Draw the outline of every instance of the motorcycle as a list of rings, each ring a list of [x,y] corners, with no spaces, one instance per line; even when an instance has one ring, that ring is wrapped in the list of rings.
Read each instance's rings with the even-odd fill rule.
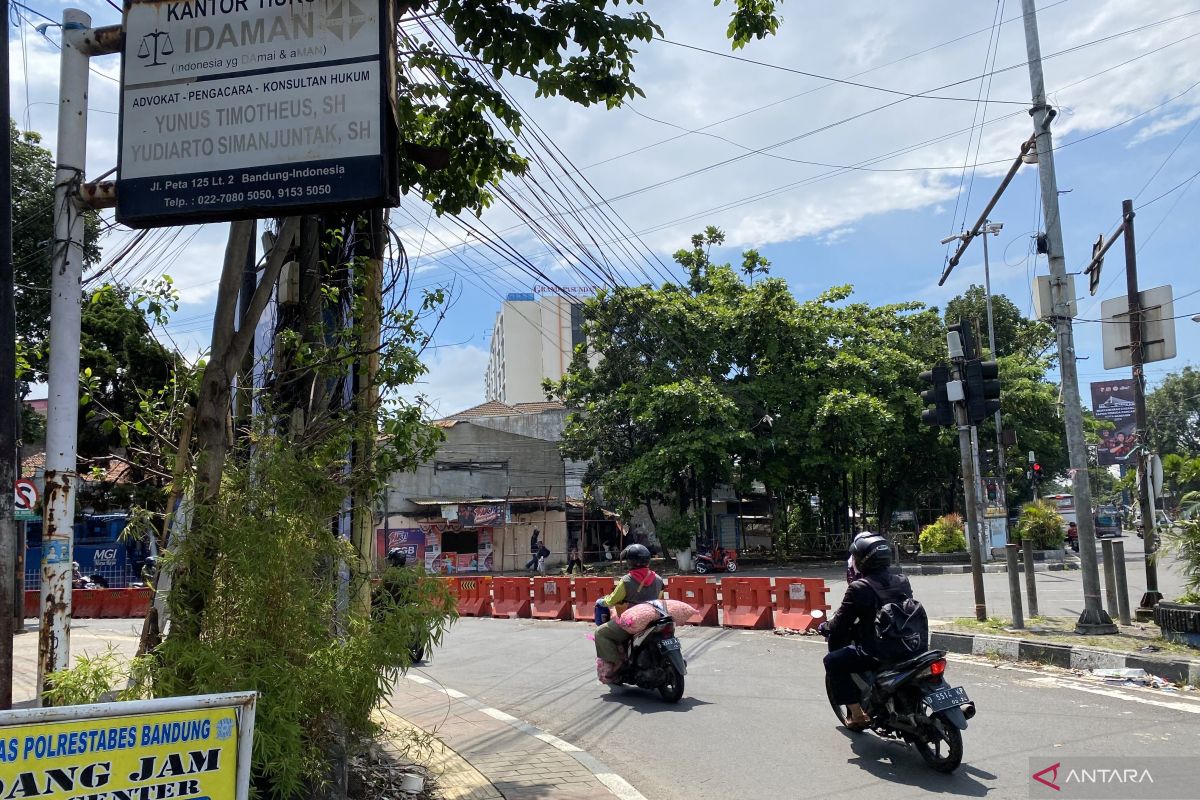
[[[961,763],[963,756],[962,732],[976,712],[975,704],[961,687],[952,687],[945,681],[946,651],[933,650],[880,671],[853,675],[853,679],[862,692],[861,706],[871,718],[870,729],[882,738],[902,741],[913,746],[930,768],[943,773],[953,772]],[[827,676],[826,683],[829,702],[840,723],[846,725],[849,720],[848,709],[834,701],[832,688]]]
[[[646,690],[657,690],[664,701],[676,704],[682,698],[685,686],[686,662],[682,655],[680,643],[675,634],[674,620],[654,603],[649,603],[659,611],[659,617],[629,642],[623,661],[611,678],[612,685],[634,685]],[[599,626],[608,619],[611,611],[598,603],[596,610],[596,622]]]
[[[714,571],[733,573],[737,571],[737,551],[718,548],[717,550],[699,554],[695,560],[694,567],[695,573],[703,575]]]

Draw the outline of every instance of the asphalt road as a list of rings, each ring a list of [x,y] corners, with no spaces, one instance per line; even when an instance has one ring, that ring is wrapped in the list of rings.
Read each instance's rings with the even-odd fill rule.
[[[916,594],[932,618],[949,619],[974,616],[974,601],[971,575],[967,573],[935,576],[909,576]],[[1083,606],[1082,569],[1056,572],[1036,572],[1036,580],[1040,614],[1044,616],[1079,616]],[[1132,608],[1136,608],[1146,587],[1143,541],[1128,533],[1121,539],[1125,547],[1126,571]],[[823,567],[799,570],[792,568],[749,569],[740,573],[748,576],[761,575],[810,575],[824,578],[830,587],[829,600],[835,608],[845,590],[844,567]],[[1007,618],[1011,616],[1007,573],[984,574],[987,612],[989,616]],[[1173,559],[1163,555],[1158,566],[1159,589],[1168,600],[1183,593],[1183,578]],[[1022,576],[1022,597],[1027,592]],[[1103,568],[1099,566],[1103,593]]]
[[[965,764],[951,777],[931,772],[912,749],[865,734],[853,735],[838,727],[825,697],[821,659],[826,648],[816,637],[782,637],[766,632],[687,628],[680,635],[689,666],[685,699],[674,707],[639,689],[610,689],[595,682],[590,624],[521,620],[460,619],[421,674],[531,723],[592,752],[652,800],[812,797],[921,797],[935,795],[1024,799],[1030,773],[1069,756],[1159,755],[1193,759],[1200,750],[1200,693],[1167,693],[1157,690],[1109,687],[1091,678],[1035,671],[966,658],[953,660],[946,674],[952,684],[964,686],[980,710],[965,734]]]

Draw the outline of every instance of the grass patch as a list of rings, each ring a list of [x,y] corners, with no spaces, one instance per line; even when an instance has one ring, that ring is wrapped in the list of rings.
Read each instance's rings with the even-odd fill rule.
[[[1082,636],[1074,633],[1076,619],[1061,617],[1034,617],[1026,620],[1026,626],[1023,630],[1012,629],[1010,620],[994,617],[981,622],[972,618],[956,618],[947,625],[936,629],[942,631],[996,634],[1005,635],[1051,644],[1074,645],[1140,655],[1172,655],[1200,659],[1200,651],[1183,645],[1165,640],[1156,625],[1136,622],[1128,626],[1120,626],[1119,634],[1108,636]]]

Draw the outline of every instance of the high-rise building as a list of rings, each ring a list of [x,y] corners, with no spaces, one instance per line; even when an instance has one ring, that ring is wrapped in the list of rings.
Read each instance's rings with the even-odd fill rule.
[[[557,380],[563,376],[570,366],[575,347],[584,341],[582,330],[582,299],[558,292],[538,295],[531,293],[512,293],[508,295],[496,317],[491,343],[490,357],[485,376],[485,394],[487,400],[512,404],[545,401],[542,379]]]

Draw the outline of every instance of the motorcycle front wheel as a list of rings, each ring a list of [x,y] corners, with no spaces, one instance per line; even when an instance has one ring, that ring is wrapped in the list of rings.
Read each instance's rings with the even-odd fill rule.
[[[697,561],[694,566],[695,572],[698,574],[703,575],[708,573],[710,569],[709,564],[705,561]]]
[[[729,561],[726,567],[726,572],[733,573],[737,571],[737,561]]]
[[[847,723],[849,719],[849,714],[846,706],[839,704],[834,698],[833,688],[830,679],[826,675],[826,682],[827,696],[832,709],[840,724],[847,727]]]
[[[675,703],[679,702],[683,695],[685,686],[684,676],[682,675],[673,668],[669,669],[670,679],[668,683],[657,688],[663,700],[669,703]]]
[[[963,745],[960,730],[939,714],[930,718],[930,725],[922,726],[923,735],[908,737],[910,742],[918,751],[922,758],[930,768],[942,773],[952,773],[961,763],[963,756]]]

